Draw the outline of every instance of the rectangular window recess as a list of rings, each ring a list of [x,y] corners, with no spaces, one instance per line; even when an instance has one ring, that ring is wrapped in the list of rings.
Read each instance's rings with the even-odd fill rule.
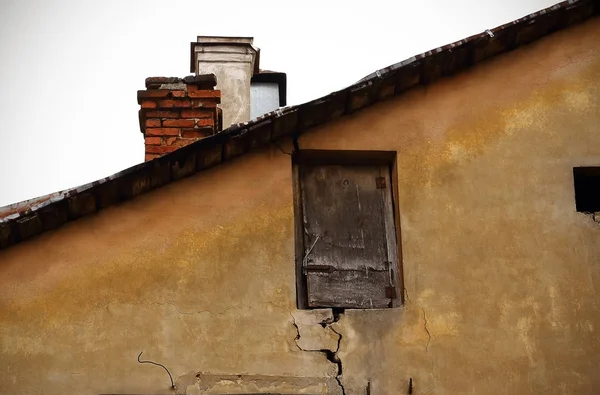
[[[329,151],[307,150],[296,153],[293,159],[296,251],[297,296],[299,308],[348,308],[363,309],[396,307],[402,304],[402,280],[401,276],[398,221],[394,209],[395,182],[392,173],[396,152],[350,151]]]

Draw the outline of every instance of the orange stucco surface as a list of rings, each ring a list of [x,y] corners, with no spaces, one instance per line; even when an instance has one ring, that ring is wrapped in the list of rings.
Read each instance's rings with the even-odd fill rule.
[[[592,393],[600,391],[597,367],[600,363],[598,288],[600,284],[600,224],[575,210],[572,167],[600,165],[600,19],[594,19],[482,64],[462,74],[413,91],[312,130],[299,138],[299,149],[390,150],[397,151],[397,179],[406,303],[402,308],[377,311],[346,311],[334,328],[343,335],[338,355],[343,363],[342,382],[347,394],[364,394],[369,381],[372,394],[406,393],[410,377],[418,394],[495,394]],[[298,348],[297,333],[330,346],[317,323],[296,329],[293,202],[291,158],[275,146],[254,152],[0,252],[0,394],[173,393],[166,373],[160,367],[137,364],[137,354],[167,366],[173,375],[178,393],[341,393],[335,378],[338,369],[321,354]],[[293,149],[289,141],[280,142],[284,152]]]

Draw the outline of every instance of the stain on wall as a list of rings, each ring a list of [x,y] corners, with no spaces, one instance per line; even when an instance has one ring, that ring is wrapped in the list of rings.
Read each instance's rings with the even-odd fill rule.
[[[600,385],[596,372],[600,359],[596,287],[600,284],[598,224],[574,208],[572,167],[600,165],[600,49],[597,44],[600,22],[598,18],[482,64],[474,69],[340,119],[304,134],[298,142],[301,149],[347,149],[396,150],[406,304],[403,308],[378,311],[345,311],[332,326],[341,336],[337,353],[344,371],[315,348],[333,349],[330,327],[320,325],[323,310],[300,316],[295,307],[295,282],[291,158],[276,147],[255,152],[4,250],[0,255],[0,393],[88,394],[109,393],[172,393],[168,376],[160,367],[137,364],[137,355],[166,365],[174,377],[178,393],[203,394],[272,392],[314,394],[347,394],[364,394],[369,383],[372,394],[406,393],[411,377],[415,394],[544,393],[594,393]]]

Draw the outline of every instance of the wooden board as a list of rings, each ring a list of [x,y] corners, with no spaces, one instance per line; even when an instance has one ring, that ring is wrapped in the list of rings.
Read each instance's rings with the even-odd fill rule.
[[[377,166],[331,166],[303,166],[301,170],[302,198],[304,216],[305,244],[305,253],[311,252],[307,257],[307,263],[311,265],[331,265],[338,269],[359,270],[366,268],[374,270],[386,270],[388,257],[384,216],[384,199],[382,190],[377,189],[375,180],[379,175],[381,169]]]
[[[390,202],[391,194],[388,168],[381,166],[302,165],[300,175],[303,222],[303,267],[331,267],[331,272],[327,273],[310,271],[306,272],[309,307],[381,308],[390,306],[390,299],[385,298],[385,288],[393,284],[390,269],[396,265],[395,238]],[[377,188],[377,177],[385,178],[384,188]]]
[[[389,280],[389,275],[387,271],[337,271],[332,273],[309,273],[307,277],[308,299],[309,307],[329,307],[352,308],[386,308],[391,306],[391,299],[386,298],[385,287]]]

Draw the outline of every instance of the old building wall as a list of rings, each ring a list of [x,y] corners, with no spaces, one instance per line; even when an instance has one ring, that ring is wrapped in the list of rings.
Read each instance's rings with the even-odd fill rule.
[[[414,91],[301,135],[299,148],[396,150],[406,304],[403,308],[379,311],[345,311],[334,324],[329,312],[300,313],[295,309],[294,244],[290,142],[258,151],[72,223],[0,252],[0,393],[204,393],[342,393],[337,379],[338,364],[328,360],[320,348],[337,352],[343,368],[340,380],[347,394],[382,394],[406,393],[412,377],[415,394],[488,393],[595,393],[600,386],[595,370],[600,360],[596,287],[600,286],[598,224],[574,208],[572,167],[600,164],[600,51],[597,45],[600,21],[596,19],[480,65],[469,72]],[[141,350],[143,358],[167,365],[175,380],[177,391],[171,391],[168,376],[160,367],[136,363]]]
[[[598,19],[487,63],[457,77],[412,92],[398,100],[378,106],[300,138],[299,148],[346,149],[396,149],[405,282],[407,305],[398,313],[358,311],[345,313],[346,335],[340,351],[348,386],[360,386],[370,378],[376,393],[402,393],[411,377],[419,393],[596,393],[600,387],[595,368],[600,362],[598,334],[597,293],[600,277],[600,227],[589,215],[575,212],[572,170],[575,166],[600,166],[600,47],[596,44],[600,33]]]

